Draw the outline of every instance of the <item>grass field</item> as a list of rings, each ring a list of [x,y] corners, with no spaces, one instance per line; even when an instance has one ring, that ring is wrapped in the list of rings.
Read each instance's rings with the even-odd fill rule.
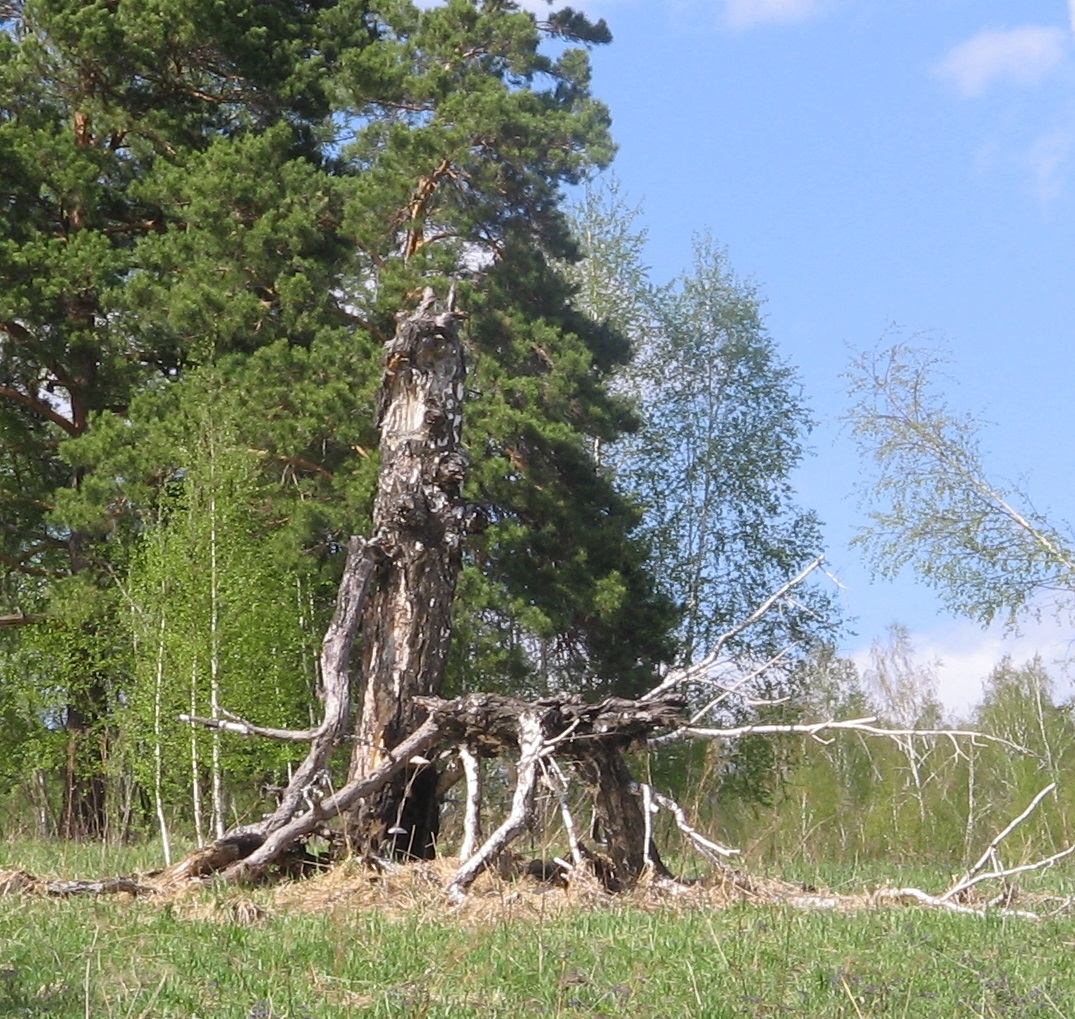
[[[487,894],[487,905],[454,915],[432,894],[410,900],[349,899],[346,892],[312,901],[292,885],[292,893],[209,889],[174,900],[0,898],[0,1017],[173,1017],[185,1019],[328,1019],[359,1016],[425,1019],[561,1016],[579,1019],[772,1016],[849,1017],[1075,1017],[1075,918],[1059,917],[1037,923],[996,917],[983,919],[912,908],[835,912],[735,903],[723,908],[646,908],[638,904],[585,905],[565,910],[561,891],[520,895],[507,886]],[[0,867],[22,866],[48,876],[99,876],[141,866],[116,867],[116,850],[99,859],[82,849],[50,869],[31,847],[0,845]]]

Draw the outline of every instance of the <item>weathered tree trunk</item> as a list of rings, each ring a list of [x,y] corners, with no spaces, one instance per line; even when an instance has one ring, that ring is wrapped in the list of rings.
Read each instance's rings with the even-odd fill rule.
[[[93,678],[68,703],[65,727],[69,733],[64,781],[63,819],[62,836],[69,840],[94,839],[104,838],[107,827],[105,762],[106,738],[101,722],[107,712],[107,695],[103,682]]]
[[[365,615],[362,635],[365,684],[349,778],[353,782],[372,774],[389,759],[389,751],[416,729],[424,712],[413,703],[414,696],[440,693],[451,634],[451,613],[468,513],[461,496],[467,462],[460,448],[465,368],[453,310],[439,310],[433,292],[427,289],[419,309],[399,320],[395,337],[387,346],[379,404],[381,466],[374,512],[374,540],[384,554]],[[355,850],[427,858],[434,855],[439,816],[434,768],[415,763],[375,795],[359,804],[348,818],[348,835]]]
[[[618,746],[596,743],[588,754],[575,762],[579,775],[592,791],[595,822],[604,840],[604,854],[592,854],[592,862],[605,886],[612,891],[622,891],[631,889],[643,874],[648,861],[660,877],[670,876],[652,843],[636,784]]]

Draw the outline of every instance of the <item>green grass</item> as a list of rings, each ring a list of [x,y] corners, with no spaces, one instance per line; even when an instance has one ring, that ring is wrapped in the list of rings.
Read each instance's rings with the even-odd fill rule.
[[[1069,1019],[1075,1012],[1075,920],[1061,917],[1037,923],[996,917],[981,919],[912,908],[840,913],[739,905],[723,909],[647,911],[622,905],[543,918],[505,910],[481,924],[458,922],[448,912],[391,918],[372,911],[273,912],[257,924],[236,923],[227,907],[235,892],[207,891],[195,910],[187,899],[175,905],[114,899],[0,899],[0,1017],[207,1019],[330,1019],[365,1016],[387,1019],[529,1019],[533,1017],[672,1019],[679,1017],[978,1017],[982,1019]],[[267,890],[250,896],[268,904]]]
[[[0,868],[24,870],[43,878],[98,878],[152,870],[164,867],[164,857],[159,840],[148,840],[142,843],[124,846],[95,842],[87,843],[25,839],[0,840]],[[180,860],[194,845],[185,843],[173,847],[173,857]]]
[[[1069,1017],[1075,1013],[1075,975],[1065,962],[1073,932],[1071,923],[981,920],[914,910],[894,910],[844,915],[738,906],[722,911],[656,912],[615,908],[539,923],[504,920],[478,927],[410,919],[394,922],[372,913],[286,914],[252,925],[180,918],[173,908],[111,901],[44,902],[6,901],[0,909],[0,1016],[125,1016],[320,1019],[345,1016],[428,1017],[626,1016],[671,1019],[681,1016],[926,1016]]]

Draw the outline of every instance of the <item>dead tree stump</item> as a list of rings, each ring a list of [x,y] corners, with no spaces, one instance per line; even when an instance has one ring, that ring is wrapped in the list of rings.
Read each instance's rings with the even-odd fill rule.
[[[386,348],[379,407],[381,465],[374,511],[374,542],[383,553],[362,626],[364,689],[348,779],[361,780],[385,764],[385,750],[398,744],[417,728],[422,715],[413,698],[440,693],[451,636],[451,610],[461,562],[461,544],[472,516],[461,497],[467,462],[461,447],[465,367],[453,309],[439,309],[433,292],[428,289],[417,311],[400,318],[394,338]],[[377,794],[358,804],[348,817],[347,832],[353,846],[358,852],[429,858],[434,856],[439,814],[436,773],[419,762],[411,765]]]

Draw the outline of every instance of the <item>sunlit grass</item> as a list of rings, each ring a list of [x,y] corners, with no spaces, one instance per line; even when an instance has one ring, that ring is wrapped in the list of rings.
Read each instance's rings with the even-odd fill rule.
[[[445,910],[388,914],[344,905],[314,911],[281,905],[268,888],[240,893],[265,908],[265,916],[235,908],[240,892],[214,888],[171,903],[120,898],[62,900],[0,898],[0,1017],[172,1017],[186,1019],[330,1019],[363,1016],[391,1019],[527,1019],[539,1016],[652,1019],[790,1016],[828,1017],[991,1017],[1015,1019],[1075,1016],[1075,969],[1065,962],[1075,938],[1075,922],[1062,916],[1037,923],[997,917],[982,919],[914,908],[837,912],[739,903],[722,909],[646,909],[622,904],[542,915],[514,907],[508,894],[502,908],[464,919]],[[94,857],[70,850],[82,877]],[[90,876],[137,868],[113,861]],[[15,863],[5,845],[0,866]],[[947,875],[936,875],[928,886],[938,888]]]
[[[153,870],[164,866],[164,852],[158,839],[122,846],[92,841],[86,842],[20,839],[16,840],[0,840],[0,868],[21,869],[46,878],[97,878]],[[178,859],[193,846],[185,843],[173,846],[173,855]]]
[[[7,1016],[199,1016],[290,1019],[364,1015],[389,1017],[596,1016],[678,1017],[795,1014],[815,1016],[1071,1016],[1075,1007],[1075,976],[1058,960],[1057,947],[1072,935],[1069,923],[984,920],[907,909],[843,914],[738,906],[719,911],[661,912],[620,909],[574,914],[541,924],[505,920],[476,927],[450,922],[390,921],[372,913],[285,914],[250,925],[220,919],[185,919],[173,908],[126,902],[0,903],[0,1014]]]

